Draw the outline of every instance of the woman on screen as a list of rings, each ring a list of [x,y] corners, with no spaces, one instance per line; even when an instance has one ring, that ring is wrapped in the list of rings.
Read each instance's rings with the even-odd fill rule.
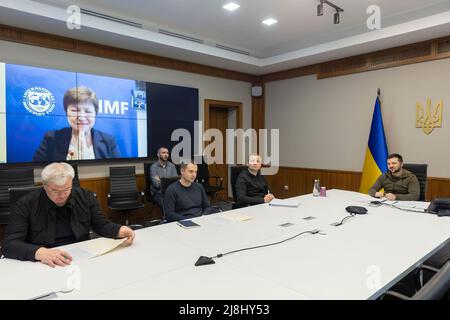
[[[80,160],[116,158],[120,157],[120,152],[114,137],[110,135],[93,128],[95,123],[98,110],[98,99],[95,93],[87,87],[75,87],[67,91],[64,96],[63,101],[64,109],[66,113],[68,122],[70,126],[59,130],[51,130],[46,133],[39,147],[34,154],[33,161],[47,161]]]

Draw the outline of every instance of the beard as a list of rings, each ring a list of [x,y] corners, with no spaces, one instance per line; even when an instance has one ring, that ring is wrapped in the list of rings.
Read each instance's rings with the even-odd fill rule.
[[[390,170],[392,174],[396,174],[399,173],[402,168],[400,166],[400,168],[392,170]]]

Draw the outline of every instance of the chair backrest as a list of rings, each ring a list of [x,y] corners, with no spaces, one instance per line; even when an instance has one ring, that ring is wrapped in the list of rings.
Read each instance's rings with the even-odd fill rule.
[[[42,189],[42,186],[29,186],[25,187],[15,187],[9,188],[9,192],[10,204],[11,208],[18,200],[30,192]]]
[[[34,175],[33,168],[24,168],[8,169],[0,169],[0,213],[10,213],[10,203],[9,188],[16,187],[34,186]]]
[[[449,290],[450,286],[450,260],[445,263],[443,267],[441,267],[439,271],[411,298],[414,300],[438,300],[443,298]]]
[[[427,169],[428,165],[426,164],[409,164],[403,163],[403,168],[409,171],[415,175],[418,179],[420,187],[420,192],[419,201],[425,201],[427,182]]]
[[[247,169],[247,166],[243,165],[240,165],[236,166],[231,166],[230,169],[230,181],[232,190],[233,198],[234,201],[237,202],[236,188],[235,187],[237,179],[239,175],[243,170]]]
[[[71,165],[73,168],[75,172],[75,175],[72,181],[72,186],[75,187],[80,187],[80,183],[78,175],[78,167],[76,163],[71,163]]]
[[[156,161],[153,161],[149,162],[145,162],[143,163],[144,169],[145,190],[146,197],[147,201],[151,201],[152,199],[151,190],[151,186],[150,169],[154,162]]]
[[[210,176],[209,171],[208,164],[203,161],[201,162],[203,163],[197,164],[197,170],[198,168],[197,175],[197,181],[201,183],[208,183],[209,177]]]
[[[179,180],[180,178],[180,176],[175,176],[173,177],[161,177],[161,193],[163,198],[165,193],[165,192],[170,185],[175,182]]]
[[[110,194],[112,202],[135,201],[138,199],[138,193],[136,179],[135,170],[135,166],[123,166],[119,167],[110,167]]]

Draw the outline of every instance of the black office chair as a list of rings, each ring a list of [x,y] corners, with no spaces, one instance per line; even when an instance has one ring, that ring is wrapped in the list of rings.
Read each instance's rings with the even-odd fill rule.
[[[145,197],[148,203],[153,201],[153,196],[151,190],[151,185],[150,170],[151,166],[156,162],[154,161],[150,161],[152,162],[144,162],[143,164],[144,168],[145,192]]]
[[[384,294],[383,298],[387,296],[391,296],[399,299],[406,300],[439,300],[444,298],[448,298],[450,287],[450,260],[445,263],[443,267],[439,269],[432,268],[424,265],[421,269],[430,271],[435,273],[433,277],[432,277],[411,297],[405,295],[394,291],[388,291]]]
[[[425,201],[426,194],[427,180],[427,164],[409,164],[403,163],[403,168],[409,171],[415,175],[418,179],[420,187],[420,192],[419,201]]]
[[[232,205],[232,209],[236,209],[238,208],[245,207],[246,205],[239,203],[238,198],[237,200],[236,185],[237,179],[240,174],[242,171],[247,169],[247,166],[243,165],[239,165],[237,166],[231,166],[230,169],[230,180],[232,191],[233,198],[234,202]]]
[[[8,223],[10,214],[10,197],[9,190],[10,188],[19,187],[34,186],[34,175],[33,168],[21,168],[9,169],[5,168],[0,170],[0,223],[5,225]]]
[[[223,178],[219,176],[210,176],[208,164],[202,161],[202,163],[197,165],[198,167],[197,178],[197,182],[201,183],[203,186],[207,195],[212,198],[215,198],[218,193],[219,192],[223,190],[224,190],[223,186]],[[215,181],[212,184],[211,181]]]
[[[161,192],[163,204],[164,204],[164,197],[166,191],[169,186],[179,180],[180,180],[180,176],[175,176],[173,177],[161,177]],[[166,221],[165,218],[164,205],[163,206],[163,219],[164,223]]]
[[[26,187],[15,187],[9,188],[10,207],[12,208],[13,205],[21,198],[27,194],[33,191],[42,189],[42,186],[28,186]]]
[[[138,229],[144,227],[141,225],[129,225],[129,219],[130,213],[138,209],[144,208],[144,205],[139,197],[144,195],[144,193],[137,190],[135,171],[135,166],[125,166],[123,167],[110,167],[110,193],[108,193],[108,205],[112,210],[120,212],[126,215],[126,219],[125,224],[133,229]]]

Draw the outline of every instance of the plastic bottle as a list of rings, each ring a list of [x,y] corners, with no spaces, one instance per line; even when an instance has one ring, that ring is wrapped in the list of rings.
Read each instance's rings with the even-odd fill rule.
[[[313,196],[319,196],[320,194],[320,184],[319,179],[315,179],[314,181],[313,192]]]

